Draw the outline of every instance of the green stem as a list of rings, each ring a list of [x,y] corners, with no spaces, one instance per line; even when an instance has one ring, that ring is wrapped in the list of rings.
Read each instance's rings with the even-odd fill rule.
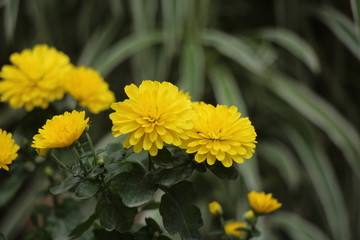
[[[84,151],[79,141],[76,141],[77,146],[79,149],[82,155],[84,152]]]
[[[83,163],[79,154],[75,146],[72,146],[72,150],[78,161],[80,165],[80,166],[84,172],[87,177],[88,173],[86,167]]]
[[[60,159],[58,159],[56,155],[52,152],[50,152],[50,156],[55,160],[57,164],[61,166],[63,169],[72,174],[71,168],[70,170],[65,164],[60,161]]]
[[[91,150],[93,154],[94,162],[96,162],[96,156],[94,146],[89,134],[88,135],[88,131],[86,129],[85,133],[87,140],[89,144]]]

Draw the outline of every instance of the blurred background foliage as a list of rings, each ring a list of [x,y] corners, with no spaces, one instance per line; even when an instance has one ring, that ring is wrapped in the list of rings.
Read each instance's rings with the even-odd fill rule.
[[[96,68],[109,83],[119,102],[125,98],[123,87],[131,82],[138,83],[145,79],[173,82],[192,95],[192,99],[237,106],[244,116],[249,116],[256,128],[258,144],[256,157],[238,166],[240,177],[237,181],[220,182],[212,176],[192,176],[198,190],[198,197],[205,223],[202,229],[205,239],[211,239],[206,234],[214,223],[207,211],[207,203],[215,199],[224,205],[226,217],[241,220],[241,212],[247,208],[246,193],[251,190],[263,190],[270,192],[284,204],[281,210],[265,218],[261,223],[262,235],[259,239],[339,240],[357,239],[360,234],[360,142],[359,134],[360,112],[359,108],[360,98],[359,68],[360,52],[360,1],[356,0],[198,0],[30,0],[0,0],[0,65],[8,64],[10,54],[33,46],[38,43],[46,43],[68,54],[74,64]],[[22,149],[10,172],[1,171],[0,176],[0,231],[8,235],[9,239],[22,239],[21,234],[28,231],[30,213],[35,210],[41,215],[47,211],[33,207],[49,184],[43,170],[49,163],[41,162],[29,146],[29,141],[43,123],[57,111],[70,107],[58,102],[45,111],[39,109],[27,114],[23,109],[11,110],[7,104],[0,103],[0,128],[13,132]],[[91,134],[100,147],[112,140],[110,131],[111,125],[107,111],[95,116],[90,114],[92,122]],[[63,239],[56,223],[47,228],[57,232],[57,239]],[[78,216],[67,216],[66,224],[71,225],[70,219],[84,219]]]

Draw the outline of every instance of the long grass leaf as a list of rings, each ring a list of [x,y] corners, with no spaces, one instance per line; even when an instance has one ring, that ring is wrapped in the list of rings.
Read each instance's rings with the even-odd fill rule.
[[[274,42],[288,50],[292,54],[304,63],[309,69],[315,73],[318,73],[320,70],[320,65],[319,60],[313,48],[309,44],[294,33],[284,29],[276,28],[274,29],[264,29],[259,32],[259,36],[263,39]]]
[[[183,90],[190,93],[192,100],[197,101],[201,100],[203,95],[204,89],[204,55],[202,47],[198,44],[190,42],[184,45],[181,68],[181,79],[178,85]]]
[[[263,159],[267,160],[271,165],[278,169],[278,171],[283,178],[285,183],[292,189],[296,189],[302,181],[301,177],[300,167],[295,157],[288,149],[288,148],[279,142],[262,141],[259,145],[257,151],[258,155],[263,157]]]
[[[354,29],[356,33],[358,40],[359,44],[360,42],[360,0],[350,0],[351,4],[352,14],[353,12],[353,17],[355,21],[355,29]]]
[[[273,91],[296,109],[312,122],[323,130],[342,151],[353,168],[356,173],[360,176],[360,150],[358,146],[360,146],[360,138],[358,133],[351,123],[346,120],[340,113],[327,102],[309,89],[293,80],[281,74],[276,74],[272,76],[267,75],[268,79],[272,78],[268,85],[272,91]]]
[[[17,18],[19,10],[19,0],[9,0],[5,5],[4,24],[4,32],[6,40],[9,43],[13,40],[16,27]]]
[[[297,215],[292,213],[284,212],[279,212],[268,218],[268,222],[271,228],[279,228],[287,233],[294,240],[330,240],[330,238],[322,231],[315,225],[301,218]]]
[[[118,65],[127,58],[138,52],[142,50],[150,47],[161,42],[162,38],[161,32],[150,32],[145,34],[139,34],[130,36],[120,41],[115,44],[102,54],[98,58],[94,63],[92,67],[96,69],[101,73],[104,78]]]
[[[350,239],[350,231],[349,227],[348,216],[345,205],[344,196],[340,189],[340,187],[328,158],[316,138],[312,137],[312,133],[305,127],[301,127],[302,131],[305,137],[301,136],[296,130],[289,128],[285,131],[288,135],[290,141],[297,152],[316,191],[316,193],[321,203],[331,232],[334,239]]]
[[[352,54],[360,60],[360,46],[356,32],[353,22],[344,15],[336,10],[331,8],[323,8],[317,12],[320,18],[333,32],[338,38],[348,49]]]

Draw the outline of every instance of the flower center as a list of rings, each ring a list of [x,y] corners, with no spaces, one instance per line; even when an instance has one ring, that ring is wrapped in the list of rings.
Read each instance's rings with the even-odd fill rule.
[[[158,124],[158,118],[150,117],[146,116],[148,117],[143,117],[144,120],[147,121],[150,126],[154,126]]]

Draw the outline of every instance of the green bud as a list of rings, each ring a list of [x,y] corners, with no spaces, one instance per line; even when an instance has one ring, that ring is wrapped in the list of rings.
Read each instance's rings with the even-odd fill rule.
[[[101,166],[104,165],[105,161],[104,162],[104,158],[101,158],[97,159],[97,164]]]
[[[52,167],[48,166],[46,167],[45,167],[44,171],[46,176],[52,176],[54,173],[54,171]]]

